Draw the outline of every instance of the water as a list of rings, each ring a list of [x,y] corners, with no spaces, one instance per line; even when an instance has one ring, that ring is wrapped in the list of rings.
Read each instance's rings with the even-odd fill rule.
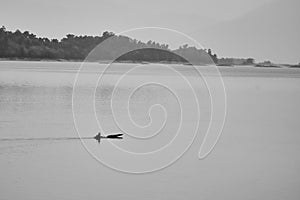
[[[227,96],[227,119],[221,139],[212,153],[205,160],[198,160],[197,155],[210,117],[209,110],[208,92],[203,82],[197,83],[195,90],[200,97],[201,123],[198,135],[192,146],[183,157],[169,167],[154,173],[139,175],[135,175],[117,172],[97,162],[86,150],[78,139],[62,140],[13,140],[17,138],[74,138],[78,137],[74,124],[72,110],[72,94],[74,78],[81,63],[30,62],[2,62],[0,64],[0,140],[0,199],[156,199],[299,199],[300,175],[300,160],[299,156],[300,144],[300,105],[300,69],[264,69],[249,67],[232,68],[228,67],[221,68]],[[155,127],[140,134],[145,137],[150,136],[164,119],[161,110],[154,110],[149,117],[147,113],[149,106],[159,102],[165,107],[169,114],[166,123],[160,134],[148,140],[138,140],[128,137],[114,143],[130,151],[147,152],[161,147],[174,137],[174,133],[178,127],[180,112],[177,101],[170,92],[157,86],[147,86],[133,94],[130,106],[132,117],[139,125],[147,125],[152,115]],[[103,78],[104,84],[96,90],[96,113],[107,133],[121,131],[114,123],[109,105],[113,83],[132,65],[126,64],[119,64]],[[117,102],[121,102],[134,83],[149,76],[172,80],[177,78],[165,70],[158,66],[149,70],[144,69],[130,75],[128,80],[121,85]],[[85,75],[87,85],[80,85],[79,99],[85,99],[92,78],[106,66],[93,63]],[[107,141],[101,141],[100,146],[95,140],[86,140],[85,143],[96,153],[103,154],[108,152],[101,152]],[[176,66],[179,70],[194,81],[198,78],[189,67]],[[79,136],[87,137],[94,136],[98,130],[97,127],[90,127]],[[187,94],[188,88],[174,80],[174,87]],[[203,67],[203,72],[213,79],[209,67]],[[90,116],[83,107],[80,112],[88,121]],[[119,108],[120,116],[127,115],[126,109]],[[183,123],[191,123],[189,119]]]

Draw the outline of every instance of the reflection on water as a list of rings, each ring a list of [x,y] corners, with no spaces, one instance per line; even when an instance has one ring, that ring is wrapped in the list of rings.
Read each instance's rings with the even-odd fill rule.
[[[16,141],[15,138],[77,138],[78,136],[74,127],[72,112],[72,95],[74,76],[81,63],[0,62],[0,199],[160,199],[239,199],[249,198],[258,199],[298,199],[300,183],[299,169],[300,165],[299,153],[300,143],[299,126],[300,107],[296,105],[300,102],[300,88],[299,69],[256,69],[248,67],[235,69],[229,68],[222,68],[228,100],[228,110],[226,123],[222,138],[214,151],[207,159],[199,161],[197,155],[204,133],[208,127],[209,111],[208,91],[203,83],[197,84],[197,94],[200,98],[201,124],[198,136],[192,147],[180,160],[170,167],[156,173],[138,176],[119,173],[109,169],[95,161],[85,150],[79,140],[40,140]],[[114,142],[119,146],[132,151],[147,151],[161,147],[173,137],[178,125],[180,111],[177,100],[169,91],[154,85],[141,88],[132,94],[129,106],[132,118],[138,125],[146,125],[151,121],[147,111],[152,104],[161,103],[169,113],[166,124],[159,135],[153,137],[150,141],[136,139],[127,135],[123,140]],[[113,90],[112,82],[122,73],[121,64],[117,69],[104,77],[105,84],[98,86],[96,93],[96,113],[103,126],[105,133],[121,131],[113,122],[110,101]],[[149,70],[150,75],[161,76],[172,79],[162,69]],[[95,140],[87,140],[88,145],[100,152],[104,149]],[[159,121],[164,119],[160,111],[154,111],[151,116]],[[129,82],[121,87],[120,94],[125,94],[131,87]],[[148,76],[148,72],[132,75],[132,79]],[[83,133],[85,137],[95,136],[96,131]],[[188,69],[184,68],[191,77],[193,75]],[[1,139],[13,139],[15,141],[2,141]],[[86,95],[84,85],[82,95]],[[100,65],[93,64],[92,68]],[[117,194],[113,189],[118,188]],[[125,107],[123,114],[127,114]],[[184,92],[187,88],[181,88]]]

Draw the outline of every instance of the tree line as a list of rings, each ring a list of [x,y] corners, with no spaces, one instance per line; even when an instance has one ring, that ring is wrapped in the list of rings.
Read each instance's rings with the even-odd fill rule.
[[[167,44],[161,44],[150,40],[146,43],[126,36],[116,35],[112,32],[105,31],[100,36],[76,36],[70,33],[60,40],[56,39],[49,39],[45,37],[38,37],[34,34],[27,31],[21,32],[19,29],[13,32],[7,30],[3,25],[0,29],[0,58],[17,59],[27,59],[74,60],[83,60],[88,56],[89,59],[93,61],[116,59],[118,61],[143,62],[141,61],[152,62],[193,62],[193,64],[205,64],[218,63],[219,60],[216,54],[212,53],[211,49],[198,49],[194,47],[190,47],[186,44],[172,51]],[[96,47],[101,43],[101,48]],[[124,54],[121,52],[127,52]]]

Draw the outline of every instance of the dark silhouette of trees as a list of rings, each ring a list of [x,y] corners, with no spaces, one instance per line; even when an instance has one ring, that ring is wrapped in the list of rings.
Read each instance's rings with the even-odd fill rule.
[[[252,58],[246,58],[248,59],[242,58],[220,58],[219,60],[218,58],[217,64],[220,65],[251,65],[255,64],[255,60]]]
[[[212,54],[212,50],[210,49],[208,49],[208,52],[207,52],[210,57],[211,57],[212,61],[216,64],[218,63],[218,59],[216,54]]]
[[[3,25],[0,29],[0,58],[19,59],[37,59],[76,60],[84,60],[90,52],[99,44],[103,44],[103,48],[98,51],[95,51],[95,55],[88,56],[94,61],[101,60],[110,60],[118,57],[117,61],[121,61],[140,62],[144,61],[151,62],[180,62],[184,63],[188,61],[199,64],[211,64],[213,62],[217,63],[218,59],[216,54],[212,54],[211,49],[206,50],[190,47],[186,44],[175,50],[170,50],[168,44],[161,44],[150,40],[146,43],[120,35],[116,35],[112,32],[104,31],[101,36],[77,36],[73,34],[68,34],[60,40],[37,37],[36,35],[27,31],[21,32],[19,29],[14,32],[8,31]],[[119,57],[120,52],[129,52]],[[107,42],[103,42],[110,37],[113,37]]]
[[[250,65],[254,64],[255,60],[253,58],[250,58],[246,59],[246,60],[244,64],[246,65]]]

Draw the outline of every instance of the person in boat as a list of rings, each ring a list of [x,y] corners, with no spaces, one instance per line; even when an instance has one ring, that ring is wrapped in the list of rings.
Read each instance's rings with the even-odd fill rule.
[[[100,143],[101,138],[114,139],[123,139],[123,134],[113,134],[105,136],[101,136],[101,132],[97,132],[99,133],[93,138],[95,139],[99,142],[97,143]]]
[[[101,133],[99,131],[98,134],[93,138],[95,139],[99,142],[97,143],[100,143],[101,137]]]

